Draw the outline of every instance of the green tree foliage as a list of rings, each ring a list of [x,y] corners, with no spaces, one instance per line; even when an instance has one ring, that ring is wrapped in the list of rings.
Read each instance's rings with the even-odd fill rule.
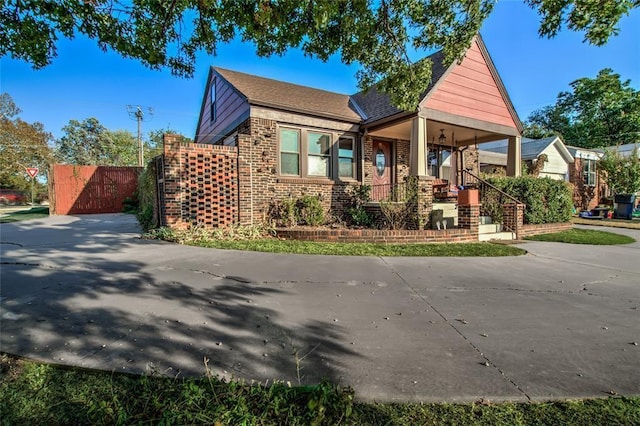
[[[622,156],[615,150],[610,149],[605,151],[604,155],[598,163],[597,169],[600,174],[614,194],[634,194],[640,191],[640,153],[637,145],[629,156]]]
[[[637,0],[601,0],[595,1],[573,0],[524,0],[528,5],[536,10],[541,17],[539,32],[540,36],[550,38],[555,37],[564,25],[571,30],[585,33],[584,41],[599,46],[606,44],[610,36],[619,34],[619,30],[616,26],[617,22],[633,8],[637,8],[640,4]]]
[[[566,144],[588,148],[604,147],[637,141],[640,137],[640,91],[632,89],[629,80],[622,82],[619,75],[607,68],[600,71],[595,79],[581,78],[571,83],[572,91],[559,93],[555,106],[547,106],[532,113],[529,118],[528,126],[543,132],[551,132],[561,135]]]
[[[536,139],[540,139],[552,136],[555,134],[552,130],[547,129],[538,124],[529,123],[528,121],[523,124],[523,129],[522,136],[527,138]]]
[[[110,131],[95,118],[88,118],[83,121],[70,120],[68,125],[63,128],[64,135],[56,141],[56,155],[59,161],[71,164],[86,165],[133,166],[138,165],[138,145],[136,137],[128,131],[122,130]]]
[[[19,118],[20,111],[9,94],[3,92],[0,96],[0,187],[24,190],[30,189],[31,177],[25,172],[25,167],[36,167],[40,169],[39,176],[45,176],[52,158],[52,152],[48,144],[52,136],[46,131],[41,123],[27,123]]]
[[[192,139],[185,136],[179,134],[179,132],[168,127],[164,129],[159,129],[153,130],[148,133],[148,141],[145,142],[145,159],[149,160],[155,156],[161,154],[163,149],[163,134],[178,134],[179,136],[180,142],[187,143],[191,143],[194,141]]]
[[[429,84],[432,64],[428,61],[412,61],[407,52],[411,50],[425,52],[442,47],[448,64],[462,56],[495,4],[495,0],[232,0],[135,1],[103,0],[84,1],[28,0],[9,0],[4,2],[0,14],[0,56],[8,55],[27,61],[37,68],[47,66],[56,55],[57,40],[83,34],[95,40],[103,50],[112,49],[125,57],[135,58],[151,68],[169,67],[175,75],[190,76],[194,73],[196,53],[203,50],[212,56],[220,43],[226,43],[237,37],[254,44],[259,56],[280,55],[292,48],[299,48],[308,56],[326,60],[337,53],[345,64],[359,63],[361,67],[357,75],[360,87],[365,88],[379,82],[379,89],[389,94],[393,103],[401,109],[414,110],[421,94]],[[640,4],[632,0],[575,1],[565,0],[524,0],[542,15],[540,34],[553,37],[564,24],[575,31],[583,31],[588,42],[599,46],[618,31],[616,25],[621,17]]]

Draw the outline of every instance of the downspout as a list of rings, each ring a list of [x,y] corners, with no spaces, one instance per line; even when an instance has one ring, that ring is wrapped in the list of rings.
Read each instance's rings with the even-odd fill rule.
[[[250,162],[249,160],[249,164],[250,186],[250,225],[253,226],[254,208],[253,203],[254,205],[253,196],[253,166],[251,161]],[[249,141],[249,157],[250,161],[252,158],[252,143],[253,142]]]

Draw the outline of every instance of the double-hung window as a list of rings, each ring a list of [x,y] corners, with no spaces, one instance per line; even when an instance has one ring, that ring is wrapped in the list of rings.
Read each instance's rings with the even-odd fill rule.
[[[583,179],[584,185],[591,186],[596,186],[596,161],[588,159],[582,159],[583,171]]]
[[[355,169],[355,139],[351,137],[340,137],[338,143],[338,173],[340,178],[356,178]]]
[[[279,135],[280,175],[287,176],[294,176],[314,178],[327,178],[336,180],[343,179],[356,179],[357,172],[356,137],[337,133],[286,127],[279,127]]]
[[[330,177],[331,149],[331,135],[313,132],[307,132],[307,153],[308,175],[313,176]]]
[[[299,130],[281,128],[280,131],[280,172],[284,175],[300,175],[300,134]]]

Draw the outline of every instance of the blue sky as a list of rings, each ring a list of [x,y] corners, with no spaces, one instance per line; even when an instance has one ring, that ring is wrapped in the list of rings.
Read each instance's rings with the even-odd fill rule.
[[[283,56],[266,59],[256,57],[253,46],[237,42],[220,46],[216,57],[199,55],[195,77],[187,79],[172,76],[168,70],[149,70],[133,59],[124,59],[114,53],[105,53],[98,49],[94,41],[78,38],[71,41],[62,41],[58,46],[58,56],[51,65],[41,70],[34,70],[26,63],[5,57],[0,60],[0,91],[9,93],[22,110],[21,119],[30,122],[40,121],[56,138],[62,135],[61,129],[72,119],[83,120],[93,116],[111,130],[124,129],[136,133],[136,122],[128,117],[126,105],[138,105],[154,108],[153,116],[143,123],[143,131],[170,127],[189,137],[194,136],[209,66],[213,65],[341,93],[351,94],[357,91],[355,76],[357,65],[345,66],[336,57],[326,63],[306,58],[297,50]],[[480,32],[521,120],[525,120],[533,110],[554,103],[558,92],[569,89],[569,83],[581,77],[595,77],[601,68],[610,67],[636,89],[640,89],[640,10],[636,9],[620,22],[620,35],[611,39],[605,47],[594,47],[582,42],[583,35],[563,29],[555,39],[539,39],[537,32],[539,16],[520,1],[499,1]]]

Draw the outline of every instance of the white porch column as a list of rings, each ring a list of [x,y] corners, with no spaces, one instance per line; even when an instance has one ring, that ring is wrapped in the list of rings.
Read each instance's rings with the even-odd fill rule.
[[[412,120],[410,147],[410,176],[428,176],[427,157],[427,132],[426,119],[421,117],[417,117]]]
[[[521,136],[513,136],[508,138],[507,161],[507,175],[517,177],[521,175]]]

